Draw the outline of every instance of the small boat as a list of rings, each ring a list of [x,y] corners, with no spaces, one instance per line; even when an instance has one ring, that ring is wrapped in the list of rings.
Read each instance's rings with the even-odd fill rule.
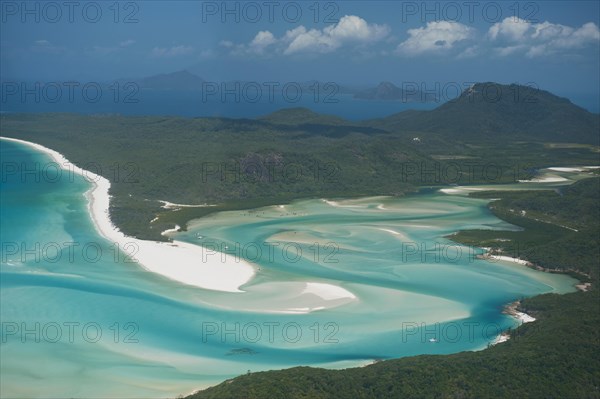
[[[439,341],[435,338],[430,338],[429,341],[431,343],[436,343]]]

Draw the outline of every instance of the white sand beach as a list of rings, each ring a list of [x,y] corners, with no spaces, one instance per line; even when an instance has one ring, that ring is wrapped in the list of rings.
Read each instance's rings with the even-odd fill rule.
[[[510,257],[508,256],[498,255],[489,254],[484,256],[485,259],[498,260],[507,262],[516,263],[527,266],[531,266],[531,262],[518,258]]]
[[[536,320],[535,318],[523,312],[518,311],[517,309],[520,305],[520,301],[516,301],[507,305],[504,310],[503,313],[507,314],[513,317],[522,324],[532,322]]]
[[[491,345],[494,345],[502,343],[507,341],[510,339],[510,335],[506,332],[502,332],[501,334],[497,336],[493,342],[491,342]]]
[[[564,182],[569,181],[569,179],[556,175],[548,174],[544,174],[546,175],[542,175],[539,177],[535,177],[529,180],[518,180],[518,182],[523,183],[551,183]]]
[[[457,186],[453,188],[443,188],[439,190],[440,192],[451,195],[468,193],[471,192],[482,191],[486,190],[484,188],[476,187],[461,186]]]
[[[535,318],[525,313],[517,311],[514,312],[514,317],[518,319],[521,323],[527,323],[532,322],[536,320]]]
[[[1,139],[20,143],[34,148],[47,154],[62,168],[70,172],[80,174],[94,185],[86,194],[90,214],[97,230],[103,237],[117,244],[121,250],[147,270],[182,283],[210,290],[230,292],[242,292],[239,287],[251,280],[255,274],[255,267],[245,260],[203,248],[199,246],[176,240],[171,243],[147,241],[127,236],[112,224],[109,215],[109,194],[110,182],[103,177],[80,168],[73,164],[58,152],[38,144],[18,139],[2,137]]]
[[[586,282],[586,283],[577,284],[575,287],[579,290],[585,292],[586,292],[590,289],[592,284],[590,282]]]
[[[551,167],[546,169],[558,172],[580,172],[584,170],[580,168],[564,167]]]
[[[517,308],[520,304],[520,301],[515,301],[515,302],[508,304],[502,312],[509,315],[516,319],[519,323],[519,325],[526,323],[532,322],[536,320],[535,318],[523,312],[518,311]],[[494,339],[490,344],[493,345],[499,344],[507,341],[510,339],[510,335],[508,331],[504,331]]]

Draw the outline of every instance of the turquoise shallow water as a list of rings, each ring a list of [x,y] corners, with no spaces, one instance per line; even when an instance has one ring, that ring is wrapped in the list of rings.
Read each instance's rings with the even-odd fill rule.
[[[3,168],[0,190],[2,251],[0,269],[0,307],[2,324],[0,353],[1,397],[97,397],[110,398],[175,396],[246,372],[295,366],[350,367],[381,359],[428,353],[450,353],[484,348],[502,330],[516,325],[514,320],[501,313],[503,305],[518,298],[548,292],[572,292],[574,280],[566,276],[541,273],[514,264],[477,260],[480,249],[457,246],[442,237],[463,228],[515,229],[488,213],[485,201],[437,192],[396,199],[381,197],[337,201],[311,200],[247,211],[219,213],[193,222],[187,232],[175,234],[177,239],[204,246],[212,257],[215,248],[249,260],[259,269],[255,278],[243,287],[244,293],[223,293],[183,285],[144,271],[138,264],[127,262],[111,243],[97,235],[87,211],[85,193],[91,185],[81,177],[64,173],[58,179],[48,157],[21,145],[0,140]],[[325,298],[302,292],[307,282],[340,286],[356,298]],[[12,173],[12,167],[36,171],[30,174]]]

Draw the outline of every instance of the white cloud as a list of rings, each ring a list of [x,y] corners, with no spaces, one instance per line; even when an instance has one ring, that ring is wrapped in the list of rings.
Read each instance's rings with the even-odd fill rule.
[[[189,46],[181,45],[177,45],[179,46],[175,46],[168,48],[162,48],[156,47],[152,49],[151,56],[159,58],[167,58],[185,55],[191,54],[194,51],[193,47]]]
[[[327,53],[333,51],[341,46],[341,42],[334,40],[330,35],[324,35],[321,30],[312,29],[304,32],[294,32],[296,35],[284,51],[285,54],[291,54],[301,52],[308,52]]]
[[[503,21],[496,23],[489,28],[488,33],[488,37],[492,40],[496,40],[504,38],[513,41],[517,41],[522,40],[526,33],[531,30],[532,27],[530,23],[522,19],[513,17],[506,17]]]
[[[385,25],[370,24],[360,17],[352,15],[346,15],[340,19],[338,23],[326,27],[322,29],[308,29],[302,25],[287,31],[281,37],[277,38],[269,31],[259,31],[249,44],[235,44],[230,41],[221,41],[221,46],[229,48],[233,54],[252,54],[279,53],[289,55],[299,53],[330,53],[346,45],[361,45],[378,41],[386,37],[391,30]]]
[[[574,53],[578,49],[600,42],[600,31],[596,23],[590,22],[578,27],[573,27],[549,22],[533,23],[516,17],[508,17],[482,32],[475,28],[453,21],[432,21],[422,26],[407,30],[408,37],[394,48],[393,53],[405,56],[414,56],[430,54],[440,54],[458,59],[466,59],[478,56],[495,56],[499,57],[516,56],[536,57],[560,54]],[[248,43],[238,44],[225,39],[218,44],[232,55],[273,55],[320,54],[331,53],[345,47],[359,50],[360,55],[380,54],[385,56],[392,53],[391,48],[376,48],[367,45],[378,42],[386,43],[390,46],[397,42],[388,26],[369,23],[362,18],[355,15],[345,15],[336,23],[319,29],[306,27],[301,25],[278,36],[267,30],[259,31]],[[170,56],[191,51],[191,47],[177,46],[181,49],[154,49],[155,56]]]
[[[532,23],[523,20],[512,18],[506,18],[501,22],[494,24],[489,30],[487,36],[492,42],[498,42],[502,45],[494,49],[498,55],[505,56],[519,52],[523,52],[527,57],[536,57],[555,54],[581,48],[600,41],[600,31],[597,25],[591,22],[585,24],[578,28],[548,22]]]
[[[518,18],[508,17],[490,27],[486,34],[479,34],[476,29],[467,26],[453,21],[441,21],[429,22],[424,26],[406,31],[410,37],[396,47],[396,54],[413,56],[424,54],[441,53],[448,55],[452,48],[457,59],[471,58],[478,55],[493,55],[501,57],[514,56],[538,57],[551,55],[572,53],[576,50],[592,44],[598,44],[600,40],[600,31],[597,25],[591,22],[585,24],[578,28],[549,22],[533,23]]]
[[[284,39],[290,42],[284,52],[286,54],[292,54],[300,52],[309,52],[326,53],[334,51],[342,46],[346,44],[361,44],[378,41],[384,38],[389,34],[390,30],[386,25],[369,24],[363,19],[357,16],[351,15],[346,15],[340,19],[338,23],[333,25],[328,26],[321,30],[315,29],[307,30],[302,26],[287,32]]]
[[[494,49],[495,54],[500,56],[503,57],[519,52],[527,48],[527,46],[525,45],[516,45],[512,46],[500,47]]]
[[[427,26],[408,30],[409,38],[403,42],[399,44],[396,50],[397,54],[414,55],[418,55],[426,53],[439,53],[453,48],[459,42],[470,39],[474,36],[475,30],[465,25],[452,21],[435,21],[427,22]]]
[[[299,36],[306,33],[307,29],[303,26],[302,25],[290,30],[286,31],[286,32],[282,39],[284,42],[289,43],[291,42]]]
[[[554,31],[554,36],[548,44],[553,47],[558,48],[578,48],[600,41],[600,31],[597,25],[591,22],[583,25],[580,28],[576,29],[560,26],[564,29]]]
[[[270,31],[259,31],[249,45],[249,50],[258,54],[262,54],[267,47],[277,42],[277,40],[274,36]]]
[[[381,39],[389,34],[389,29],[387,26],[374,24],[369,25],[365,20],[357,16],[351,15],[350,16],[346,15],[340,19],[337,25],[332,25],[323,29],[323,33],[339,41],[350,40],[355,40],[367,42]]]

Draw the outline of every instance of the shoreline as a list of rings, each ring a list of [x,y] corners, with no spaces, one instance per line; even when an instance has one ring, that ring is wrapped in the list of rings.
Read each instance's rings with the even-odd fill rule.
[[[517,300],[506,305],[502,313],[507,314],[513,317],[517,320],[521,322],[521,324],[532,322],[536,320],[535,318],[523,312],[517,310],[521,303],[521,301]]]
[[[501,313],[508,315],[512,317],[519,322],[518,327],[526,323],[534,322],[536,319],[532,316],[526,313],[517,310],[521,303],[519,299],[506,305]],[[500,333],[494,340],[490,342],[490,346],[496,345],[508,341],[511,337],[508,329]]]
[[[562,270],[557,270],[545,268],[523,259],[502,255],[491,254],[491,248],[482,247],[486,252],[483,254],[477,256],[478,259],[487,260],[493,263],[500,261],[515,263],[540,272],[549,273],[558,273],[565,274],[566,272]],[[509,315],[519,322],[519,326],[523,324],[535,321],[536,319],[532,316],[517,310],[520,304],[520,300],[519,300],[506,304],[502,312],[502,313]],[[500,333],[494,340],[490,342],[491,346],[505,342],[510,339],[510,333],[506,330]],[[591,287],[591,283],[581,283],[573,286],[578,290],[585,292]]]
[[[60,153],[42,145],[24,140],[0,136],[0,139],[21,144],[35,149],[47,155],[64,170],[75,173],[81,176],[93,186],[83,194],[87,200],[88,212],[96,230],[104,238],[118,245],[122,252],[146,270],[178,282],[197,287],[210,290],[229,292],[245,292],[238,288],[251,280],[256,274],[255,266],[244,260],[236,259],[230,255],[213,251],[208,251],[202,247],[185,242],[174,240],[170,242],[147,241],[128,236],[123,233],[111,222],[109,212],[110,197],[109,193],[110,183],[106,178],[83,169],[72,163]],[[168,229],[161,234],[167,235],[175,229]]]
[[[487,252],[476,256],[477,259],[487,260],[491,263],[496,263],[496,261],[503,261],[522,265],[534,270],[546,273],[566,274],[573,273],[586,278],[589,279],[590,275],[575,269],[562,269],[554,268],[554,269],[543,267],[525,259],[517,258],[504,255],[498,255],[491,253],[491,248],[484,247],[480,247]],[[574,285],[575,288],[585,291],[591,286],[591,283],[582,283]]]

